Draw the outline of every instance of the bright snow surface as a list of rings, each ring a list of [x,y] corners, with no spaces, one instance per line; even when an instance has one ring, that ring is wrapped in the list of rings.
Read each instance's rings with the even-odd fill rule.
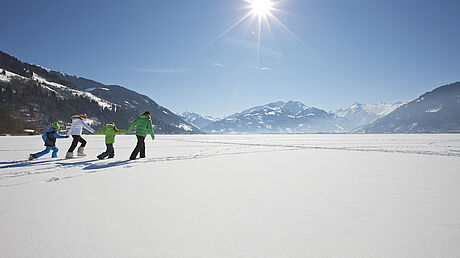
[[[104,136],[86,136],[88,157],[69,160],[62,159],[71,139],[58,139],[59,158],[51,159],[50,154],[34,161],[23,161],[29,153],[42,150],[43,144],[39,136],[17,137],[0,137],[0,257],[456,257],[460,252],[460,135],[203,135],[173,136],[157,135],[155,142],[146,137],[147,158],[134,161],[126,161],[135,143],[135,135],[117,136],[115,145],[116,159],[99,161],[94,156],[105,150]]]

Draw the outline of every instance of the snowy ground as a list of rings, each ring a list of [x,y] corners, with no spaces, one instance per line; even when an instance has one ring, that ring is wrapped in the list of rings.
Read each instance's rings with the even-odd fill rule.
[[[71,160],[62,159],[71,139],[57,140],[61,158],[51,159],[47,156],[32,162],[23,161],[29,153],[42,150],[42,142],[39,136],[21,137],[0,137],[0,257],[460,257],[460,135],[260,135],[212,136],[158,136],[154,142],[147,138],[147,159],[126,161],[135,143],[135,136],[117,136],[115,160],[98,161],[94,157],[105,149],[104,136],[86,136],[88,157]]]

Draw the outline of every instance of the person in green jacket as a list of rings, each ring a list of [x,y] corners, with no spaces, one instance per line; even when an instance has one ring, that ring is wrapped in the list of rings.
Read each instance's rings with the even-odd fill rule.
[[[128,132],[131,131],[135,126],[136,130],[137,144],[130,157],[130,160],[135,160],[138,154],[140,153],[140,158],[145,158],[145,138],[148,132],[150,133],[152,140],[154,140],[155,139],[154,132],[152,124],[151,116],[149,111],[146,111],[140,115],[137,119],[130,124],[127,130]]]
[[[103,130],[95,132],[95,134],[99,134],[100,135],[105,134],[105,137],[106,151],[97,156],[98,159],[104,159],[105,157],[112,158],[113,158],[115,153],[114,150],[113,146],[115,139],[116,134],[124,134],[128,131],[123,130],[119,130],[116,126],[114,122],[111,123],[106,125],[106,128]]]

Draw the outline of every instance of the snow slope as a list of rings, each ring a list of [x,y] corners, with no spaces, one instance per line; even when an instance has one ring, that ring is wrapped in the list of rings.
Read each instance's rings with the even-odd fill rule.
[[[104,136],[86,136],[88,157],[71,160],[62,159],[71,139],[57,140],[61,158],[54,160],[47,157],[31,162],[20,161],[31,152],[42,150],[42,141],[38,136],[18,137],[0,137],[0,257],[456,257],[460,252],[460,201],[460,172],[460,135],[239,135],[157,136],[155,142],[147,138],[147,158],[135,161],[125,160],[136,143],[133,135],[117,136],[115,145],[116,157],[112,160],[96,161],[95,156],[104,150]]]
[[[401,106],[388,115],[369,124],[353,130],[358,133],[456,133],[460,132],[460,82],[456,82],[448,85],[441,86],[420,96],[420,97]]]
[[[27,78],[22,76],[6,70],[4,69],[0,69],[5,72],[5,75],[1,74],[0,75],[0,81],[10,82],[12,78],[17,77],[23,79],[27,79]]]
[[[72,93],[73,95],[82,96],[92,100],[96,102],[100,107],[105,108],[112,110],[113,107],[118,105],[102,99],[94,95],[89,92],[72,89],[64,85],[48,81],[35,73],[33,73],[33,75],[32,79],[39,82],[44,86],[50,86],[68,91]]]
[[[70,92],[74,95],[82,96],[97,102],[100,107],[104,108],[108,108],[110,111],[116,104],[107,101],[95,96],[88,92],[72,89],[64,85],[49,81],[33,72],[32,79],[27,78],[4,69],[0,69],[5,71],[5,75],[0,74],[0,81],[10,82],[13,77],[15,77],[26,80],[33,80],[39,82],[43,88],[45,88],[50,91],[57,93],[59,96],[59,92],[56,91],[57,89]]]

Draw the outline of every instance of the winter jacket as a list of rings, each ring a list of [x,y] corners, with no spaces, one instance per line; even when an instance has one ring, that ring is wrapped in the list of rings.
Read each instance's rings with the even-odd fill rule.
[[[154,139],[155,138],[153,129],[152,122],[149,116],[145,115],[140,115],[137,119],[130,124],[127,130],[128,132],[132,130],[135,126],[136,128],[136,135],[146,137],[148,131],[150,134],[152,139]]]
[[[105,143],[108,144],[112,144],[114,143],[116,134],[124,134],[128,131],[122,130],[116,130],[114,126],[111,124],[107,124],[106,128],[104,130],[98,131],[94,134],[102,135],[100,134],[105,134]]]
[[[94,133],[94,129],[93,129],[89,126],[81,119],[77,118],[74,118],[73,117],[72,122],[70,129],[67,131],[67,135],[81,135],[82,133],[82,129],[84,128],[89,131],[89,132]]]
[[[59,138],[66,138],[66,136],[64,135],[59,135],[55,129],[51,127],[47,130],[47,132],[42,135],[42,138],[45,144],[45,146],[50,147],[55,147],[56,139]]]

